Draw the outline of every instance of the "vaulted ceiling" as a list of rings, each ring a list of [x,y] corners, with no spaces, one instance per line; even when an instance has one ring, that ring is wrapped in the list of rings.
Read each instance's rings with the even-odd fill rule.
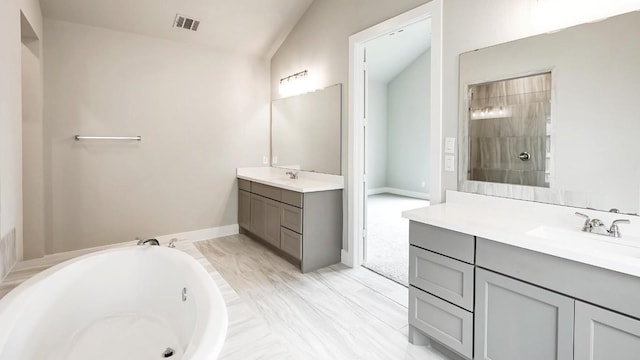
[[[40,0],[44,17],[65,21],[174,40],[206,45],[221,50],[248,54],[270,58],[310,5],[313,0]],[[197,32],[173,27],[176,13],[200,20],[200,24]]]
[[[383,83],[388,83],[410,64],[414,61],[423,53],[431,47],[431,20],[427,19],[407,26],[391,33],[372,40],[366,43],[368,72],[371,80]]]

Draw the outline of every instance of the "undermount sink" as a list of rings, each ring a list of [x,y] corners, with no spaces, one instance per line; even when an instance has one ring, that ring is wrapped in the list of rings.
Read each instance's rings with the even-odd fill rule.
[[[580,248],[595,253],[602,253],[613,254],[621,256],[627,256],[640,257],[640,238],[631,236],[625,236],[618,238],[584,232],[579,229],[568,229],[557,227],[543,225],[526,232],[526,235],[550,241],[556,246],[560,248],[573,249]]]
[[[599,240],[600,237],[605,237],[602,235],[592,234],[581,231],[577,229],[565,229],[556,227],[546,226],[543,225],[535,228],[527,232],[526,234],[532,236],[549,240],[575,240],[577,241],[586,239],[590,239]]]
[[[273,181],[289,183],[292,182],[294,182],[299,179],[292,179],[288,176],[284,176],[280,177],[276,177],[272,179]]]

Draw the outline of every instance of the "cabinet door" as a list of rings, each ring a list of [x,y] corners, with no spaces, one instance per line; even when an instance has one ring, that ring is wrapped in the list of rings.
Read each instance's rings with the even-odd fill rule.
[[[428,292],[469,311],[473,311],[474,275],[474,266],[410,245],[409,248],[409,281],[411,285]]]
[[[263,236],[264,240],[273,245],[280,248],[280,236],[281,231],[280,214],[280,204],[277,202],[269,199],[265,199],[265,230]]]
[[[238,225],[246,229],[251,230],[251,195],[248,191],[239,190],[238,195]]]
[[[290,255],[299,260],[302,258],[302,235],[299,234],[283,227],[281,229],[281,249]]]
[[[410,285],[409,290],[409,324],[435,340],[466,357],[471,358],[473,350],[473,315],[472,313],[428,293],[414,287]]]
[[[477,268],[476,272],[475,347],[475,359],[488,360],[573,360],[573,352],[574,300],[564,296],[501,275]]]
[[[251,230],[254,234],[262,238],[264,238],[266,226],[266,201],[267,199],[259,195],[251,194],[250,214]]]
[[[640,359],[640,321],[597,307],[576,301],[575,314],[575,360],[607,360],[611,359],[622,360]]]
[[[303,232],[303,209],[292,206],[286,204],[282,204],[281,211],[281,224],[285,227],[300,234],[304,233]]]

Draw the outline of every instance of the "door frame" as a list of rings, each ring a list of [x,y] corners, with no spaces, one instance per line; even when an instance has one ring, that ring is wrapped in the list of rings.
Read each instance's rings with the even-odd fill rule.
[[[365,91],[364,86],[364,48],[366,42],[422,20],[431,19],[432,23],[431,68],[431,129],[430,162],[430,184],[431,202],[435,204],[440,202],[442,165],[442,51],[442,0],[434,0],[353,35],[349,37],[349,83],[348,154],[347,185],[347,232],[347,249],[342,249],[342,263],[354,267],[362,265],[364,254],[364,185],[364,156],[365,152],[364,115]]]

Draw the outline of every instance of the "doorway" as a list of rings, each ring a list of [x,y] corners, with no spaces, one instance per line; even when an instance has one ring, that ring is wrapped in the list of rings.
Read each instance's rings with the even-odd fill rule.
[[[377,217],[392,217],[400,223],[399,227],[408,233],[408,224],[401,225],[405,221],[401,216],[402,211],[426,205],[430,194],[436,194],[435,199],[439,201],[441,192],[441,164],[442,148],[441,129],[442,23],[441,19],[442,0],[434,0],[417,8],[374,26],[350,37],[349,118],[349,157],[347,192],[348,196],[348,248],[343,254],[343,263],[352,266],[360,266],[367,260],[372,260],[374,254],[368,254],[367,241],[370,249],[374,245],[370,238],[372,233],[377,231],[372,223],[366,224]],[[367,49],[375,39],[397,36],[407,32],[410,26],[419,26],[422,21],[430,28],[431,40],[428,55],[423,49],[414,55],[429,59],[429,78],[420,83],[430,91],[422,94],[422,100],[429,103],[427,116],[420,118],[421,124],[426,126],[427,130],[421,141],[404,141],[402,134],[394,138],[387,133],[384,137],[386,143],[374,140],[383,138],[369,116],[375,116],[375,107],[381,105],[380,94],[369,88],[368,83],[371,55]],[[395,100],[399,105],[386,104],[388,108],[394,106],[410,115],[414,113],[409,104],[401,102],[407,99],[402,97]],[[389,154],[389,149],[402,149],[413,146],[420,150],[406,151],[401,161]],[[416,124],[409,121],[398,128],[404,131],[405,136],[412,136]],[[376,184],[376,176],[382,173],[393,175],[395,183],[388,180],[381,185]],[[398,248],[408,254],[408,235],[393,236],[404,241]],[[376,211],[367,203],[369,199],[382,205],[377,207],[383,210],[379,216],[372,213]],[[376,152],[386,154],[387,159],[383,161],[367,160]],[[428,170],[417,175],[412,174],[418,161]],[[381,233],[390,230],[391,226],[381,222]],[[408,265],[399,265],[406,279],[408,271]],[[386,210],[392,209],[397,200],[396,210],[392,210],[396,215],[385,215]],[[416,151],[423,155],[425,159],[417,160]],[[406,65],[417,62],[416,57]],[[407,284],[399,277],[395,279]]]
[[[366,68],[365,79],[365,173],[364,220],[364,266],[369,269],[404,285],[408,285],[408,221],[400,216],[403,211],[429,205],[429,166],[431,27],[431,19],[423,19],[366,42],[364,47]]]

